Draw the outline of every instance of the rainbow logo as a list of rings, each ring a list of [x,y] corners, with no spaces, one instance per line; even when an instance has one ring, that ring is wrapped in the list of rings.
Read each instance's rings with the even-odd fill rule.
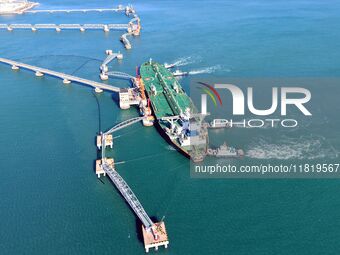
[[[220,95],[213,86],[210,85],[202,82],[197,82],[202,85],[201,90],[207,94],[212,100],[215,106],[216,107],[217,107],[217,103],[216,98],[218,99],[220,105],[222,106],[222,101]]]

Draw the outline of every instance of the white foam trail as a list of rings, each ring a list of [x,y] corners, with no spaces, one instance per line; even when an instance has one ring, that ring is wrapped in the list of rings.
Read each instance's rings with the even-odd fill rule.
[[[216,65],[214,66],[213,66],[205,68],[189,71],[190,76],[191,75],[202,74],[209,74],[221,69],[221,66],[220,65]]]
[[[190,57],[185,57],[177,59],[174,63],[173,61],[173,65],[177,66],[177,67],[195,63],[199,60],[199,57],[195,57],[189,56]]]
[[[251,148],[247,151],[246,155],[251,158],[260,159],[313,159],[332,158],[338,158],[340,154],[331,144],[329,144],[325,138],[321,136],[310,136],[308,137],[304,136],[299,138],[289,138],[285,137],[280,139],[277,143],[272,143],[264,138],[259,139],[250,146]]]

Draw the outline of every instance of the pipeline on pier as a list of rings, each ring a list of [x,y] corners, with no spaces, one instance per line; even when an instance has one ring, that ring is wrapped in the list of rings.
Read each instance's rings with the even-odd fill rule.
[[[26,64],[11,60],[3,58],[0,58],[0,63],[8,64],[8,65],[12,66],[12,70],[17,70],[21,68],[36,72],[36,76],[41,76],[45,75],[45,74],[50,76],[55,77],[62,79],[65,84],[67,84],[71,82],[73,82],[89,86],[91,87],[109,91],[114,92],[120,92],[121,88],[106,84],[86,79],[71,75],[59,72],[54,71],[47,69]]]
[[[125,24],[2,24],[4,23],[0,24],[0,29],[5,29],[9,31],[11,31],[15,29],[29,29],[33,31],[35,31],[39,29],[53,29],[59,32],[63,29],[69,29],[67,30],[76,29],[81,31],[90,30],[102,30],[106,32],[108,32],[111,30],[124,30],[128,29],[129,25]]]
[[[119,174],[115,169],[114,160],[106,157],[105,149],[107,140],[106,137],[117,131],[134,124],[146,118],[147,117],[136,117],[122,122],[116,125],[112,128],[105,132],[100,135],[102,136],[101,143],[101,162],[100,167],[103,174],[108,176],[116,187],[120,192],[130,206],[131,208],[143,224],[143,229],[144,244],[146,252],[148,252],[150,248],[154,248],[157,250],[159,246],[163,246],[167,247],[169,243],[166,231],[164,222],[154,223],[150,218],[144,209],[142,205],[132,190],[123,178]]]
[[[119,6],[116,8],[100,8],[82,9],[58,9],[32,10],[24,11],[27,13],[64,13],[82,12],[86,13],[87,12],[117,12],[126,10],[121,6],[120,8]]]

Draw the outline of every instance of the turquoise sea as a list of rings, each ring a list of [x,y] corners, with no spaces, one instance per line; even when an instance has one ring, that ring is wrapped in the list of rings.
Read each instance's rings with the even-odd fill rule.
[[[66,86],[59,80],[48,77],[38,78],[26,71],[13,72],[9,67],[1,64],[0,69],[0,231],[0,254],[144,254],[140,223],[123,199],[107,178],[98,179],[94,173],[94,161],[98,158],[95,142],[96,132],[108,129],[118,122],[139,115],[136,109],[121,111],[110,93],[95,95],[91,89],[73,84]],[[119,41],[120,32],[87,31],[83,33],[71,31],[0,31],[0,56],[99,81],[99,65],[105,57],[105,49],[121,50],[125,58],[120,62],[112,62],[111,69],[134,74],[136,66],[151,58],[160,62],[179,62],[183,71],[191,71],[194,78],[225,77],[340,77],[340,1],[317,1],[310,0],[278,1],[260,0],[152,1],[131,1],[141,18],[143,28],[141,36],[131,39],[133,49],[127,52]],[[114,149],[108,153],[118,162],[117,171],[124,177],[154,220],[164,219],[170,241],[169,249],[160,248],[158,254],[256,254],[260,255],[297,254],[340,254],[340,182],[336,179],[195,179],[190,177],[188,161],[163,140],[154,128],[144,128],[140,123],[115,134]],[[339,163],[340,148],[339,89],[331,91],[322,86],[313,89],[313,117],[302,123],[302,128],[288,133],[282,133],[278,130],[254,131],[231,131],[230,139],[233,145],[243,147],[247,154],[243,162],[267,162],[314,161],[319,159],[326,162]],[[125,23],[129,19],[122,14],[110,13],[41,14],[0,17],[0,23]],[[125,4],[130,2],[84,1],[77,0],[67,1],[41,0],[39,9],[89,8]],[[109,80],[109,84],[124,87],[129,84],[121,80]],[[191,78],[183,78],[181,82],[187,89]]]

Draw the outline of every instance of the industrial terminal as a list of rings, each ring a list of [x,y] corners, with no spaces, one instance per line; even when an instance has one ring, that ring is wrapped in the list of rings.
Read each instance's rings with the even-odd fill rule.
[[[0,58],[0,63],[9,65],[13,71],[25,70],[32,71],[37,77],[50,76],[61,80],[63,85],[78,84],[90,87],[97,93],[117,93],[119,98],[118,104],[122,110],[136,106],[141,116],[126,120],[115,125],[110,129],[96,134],[96,146],[102,157],[95,160],[95,173],[98,177],[107,176],[119,191],[141,222],[145,251],[149,252],[152,247],[156,250],[161,246],[168,248],[169,241],[164,220],[153,222],[137,197],[127,183],[117,171],[114,158],[106,157],[106,149],[115,147],[113,133],[141,121],[145,127],[155,126],[161,135],[180,153],[195,162],[202,162],[206,156],[227,157],[240,157],[244,154],[242,150],[237,150],[224,144],[218,149],[209,148],[208,129],[213,128],[229,128],[229,124],[215,119],[210,124],[204,121],[205,115],[199,112],[179,82],[177,76],[185,76],[189,73],[177,71],[173,72],[174,64],[162,64],[151,59],[139,64],[135,75],[109,70],[109,65],[113,60],[122,61],[124,57],[122,52],[115,52],[106,48],[105,52],[106,57],[99,67],[99,78],[104,81],[113,78],[127,79],[132,86],[124,88],[113,86],[105,83],[89,80],[72,75],[43,68],[4,58]],[[76,9],[54,10],[29,10],[38,4],[25,1],[0,1],[0,14],[13,13],[17,14],[28,13],[37,14],[41,13],[70,12],[98,12],[111,11],[124,13],[127,17],[131,17],[127,24],[45,24],[0,24],[0,29],[4,29],[10,32],[17,29],[27,29],[33,31],[50,29],[60,32],[64,30],[77,30],[81,32],[88,30],[102,30],[106,33],[112,30],[121,30],[126,32],[119,37],[126,50],[132,49],[132,45],[128,38],[130,36],[139,36],[141,32],[141,21],[134,8],[130,5],[125,7],[121,6],[111,9]]]

